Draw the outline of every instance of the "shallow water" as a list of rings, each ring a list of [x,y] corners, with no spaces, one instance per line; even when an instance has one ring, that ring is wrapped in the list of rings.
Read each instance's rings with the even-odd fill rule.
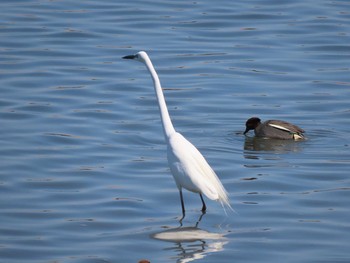
[[[260,1],[224,1],[219,4],[207,0],[191,2],[137,1],[122,3],[114,1],[2,1],[0,25],[0,81],[1,85],[0,112],[1,125],[0,172],[0,262],[137,262],[142,258],[157,262],[350,262],[349,242],[350,155],[349,151],[350,103],[349,79],[350,39],[350,6],[348,1]],[[218,203],[207,200],[208,212],[201,217],[201,203],[198,195],[184,192],[187,214],[180,227],[181,208],[178,193],[167,165],[164,139],[151,80],[143,65],[136,62],[121,60],[122,56],[132,54],[139,50],[147,50],[161,78],[170,113],[176,128],[198,147],[218,174],[230,195],[235,212],[226,214]],[[245,120],[253,115],[264,119],[283,119],[294,123],[306,130],[307,140],[300,142],[265,140],[242,136]]]

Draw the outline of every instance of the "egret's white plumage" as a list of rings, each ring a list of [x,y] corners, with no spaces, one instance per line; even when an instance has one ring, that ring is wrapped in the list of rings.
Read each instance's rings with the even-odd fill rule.
[[[206,206],[202,196],[203,193],[208,199],[219,201],[223,206],[225,205],[231,209],[232,209],[230,205],[228,195],[216,174],[196,147],[179,133],[175,131],[169,115],[161,86],[158,76],[146,52],[141,51],[133,55],[122,57],[125,59],[134,59],[145,64],[152,77],[157,98],[166,142],[167,144],[167,156],[170,169],[180,193],[183,216],[185,215],[185,211],[182,193],[182,187],[192,192],[200,194],[203,206],[201,211],[205,212]]]

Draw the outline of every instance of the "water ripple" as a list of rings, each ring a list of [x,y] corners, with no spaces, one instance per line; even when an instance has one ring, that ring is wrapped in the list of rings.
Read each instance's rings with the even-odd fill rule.
[[[350,112],[349,105],[349,4],[345,1],[320,1],[317,5],[312,1],[285,1],[282,5],[274,1],[226,1],[219,4],[206,0],[199,2],[121,1],[77,1],[73,2],[64,1],[3,1],[0,25],[1,40],[0,77],[1,84],[0,113],[1,124],[0,201],[0,259],[5,262],[137,262],[144,257],[153,262],[226,261],[262,262],[281,261],[296,262],[347,262],[350,257],[348,250],[349,186],[348,174],[350,162],[348,133]],[[208,200],[208,214],[201,215],[199,198],[195,194],[184,192],[188,212],[181,227],[178,221],[181,211],[177,189],[167,166],[166,149],[151,79],[143,65],[125,61],[120,58],[139,50],[148,51],[160,76],[169,110],[175,126],[201,150],[228,190],[236,213],[225,216],[220,205]],[[301,142],[261,140],[243,135],[245,121],[252,116],[259,116],[263,119],[283,119],[297,124],[305,129],[308,140]]]

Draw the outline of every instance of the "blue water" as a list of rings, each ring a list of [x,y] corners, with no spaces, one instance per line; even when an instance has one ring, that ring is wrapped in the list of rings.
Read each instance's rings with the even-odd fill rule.
[[[350,225],[350,153],[349,149],[350,107],[350,5],[348,1],[168,1],[42,1],[1,1],[0,42],[0,262],[66,263],[95,262],[137,262],[142,259],[162,262],[350,262]],[[235,212],[226,214],[218,203],[206,199],[208,210],[201,218],[201,203],[198,195],[184,191],[187,214],[180,227],[181,209],[178,192],[167,165],[165,144],[151,78],[142,64],[120,58],[140,50],[148,52],[160,76],[171,116],[176,128],[197,146],[217,173],[230,195]],[[307,140],[302,142],[262,140],[243,135],[245,121],[253,115],[264,119],[281,119],[297,124],[306,130]]]

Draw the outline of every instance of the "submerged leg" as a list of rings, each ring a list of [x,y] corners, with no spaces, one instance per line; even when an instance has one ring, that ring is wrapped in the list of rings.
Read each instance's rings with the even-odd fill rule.
[[[195,227],[198,228],[199,223],[201,222],[202,218],[206,213],[204,211],[200,216],[197,222],[196,223]]]
[[[203,205],[202,208],[201,212],[202,211],[204,214],[206,211],[206,205],[203,198],[202,194],[200,192],[200,197]]]

